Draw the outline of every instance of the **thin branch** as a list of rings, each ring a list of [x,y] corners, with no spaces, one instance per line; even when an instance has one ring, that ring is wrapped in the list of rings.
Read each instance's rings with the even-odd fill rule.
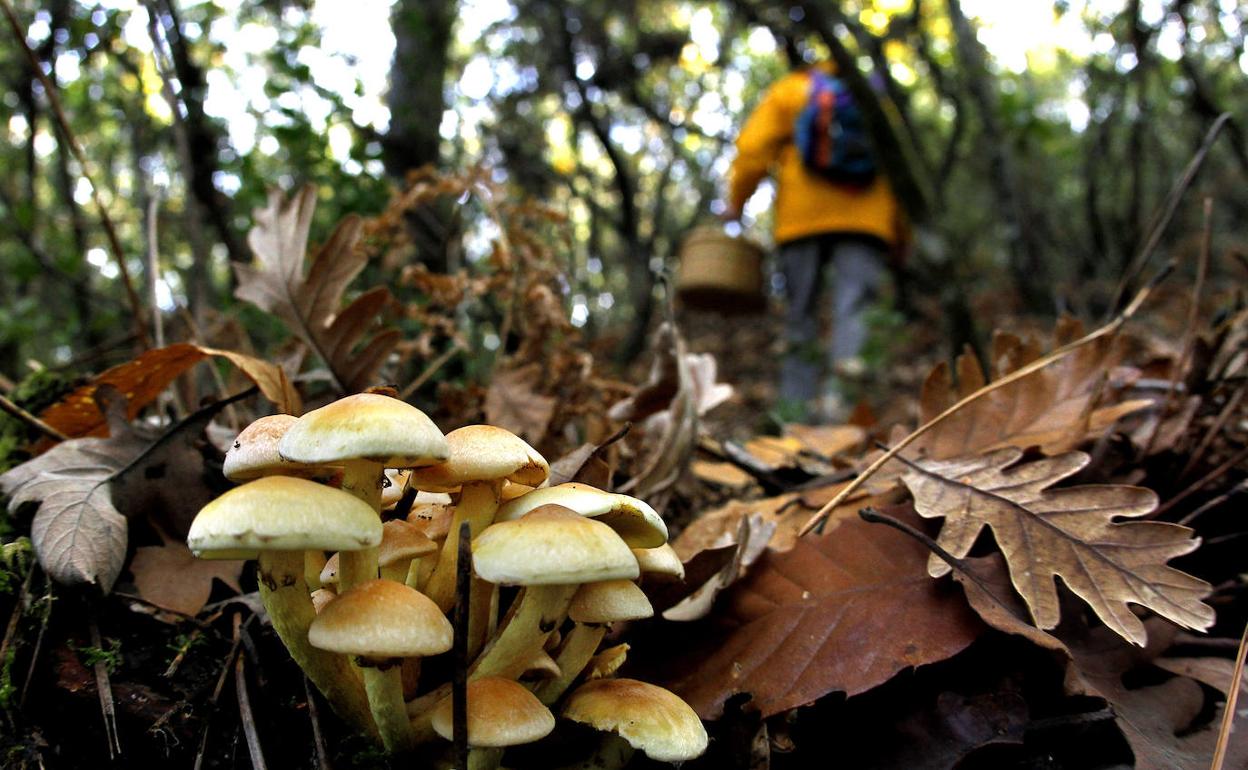
[[[1231,680],[1217,742],[1210,770],[1221,770],[1225,760],[1229,744],[1243,672],[1248,651],[1248,626],[1246,624],[1239,646],[1234,670]]]
[[[0,409],[45,435],[58,441],[67,441],[69,437],[4,396],[0,394]]]
[[[65,115],[55,86],[44,70],[42,63],[27,42],[21,25],[9,0],[0,0],[0,7],[6,18],[14,38],[25,53],[34,72],[41,84],[59,126],[79,166],[79,172],[89,185],[94,203],[118,268],[131,309],[139,341],[145,349],[151,346],[140,300],[134,286],[116,230],[95,182],[90,172],[90,164]]]
[[[400,400],[405,400],[418,390],[422,386],[438,371],[456,355],[464,350],[464,346],[456,340],[452,346],[430,362],[420,374],[400,392],[398,396]]]
[[[108,746],[110,760],[114,760],[122,754],[116,718],[116,712],[107,663],[103,656],[99,656],[93,665],[98,696],[105,728],[105,735]],[[98,650],[103,650],[103,644],[97,621],[98,612],[94,598],[88,598],[88,626],[91,645]]]
[[[1135,314],[1157,284],[1161,282],[1173,269],[1172,262],[1147,284],[1137,295],[1124,311],[1109,323],[1079,339],[1058,348],[1046,355],[977,390],[963,398],[898,442],[869,466],[808,520],[799,532],[799,536],[805,535],[813,530],[837,507],[859,488],[884,465],[895,457],[906,447],[972,403],[991,393],[1031,375],[1062,359],[1071,353],[1101,338],[1113,335]]]
[[[267,770],[251,706],[246,678],[245,667],[246,656],[240,654],[235,660],[234,667],[236,696],[239,708],[241,722],[249,753],[253,770]],[[245,637],[245,632],[241,631],[239,617],[236,613],[234,617],[235,628],[241,639]]]

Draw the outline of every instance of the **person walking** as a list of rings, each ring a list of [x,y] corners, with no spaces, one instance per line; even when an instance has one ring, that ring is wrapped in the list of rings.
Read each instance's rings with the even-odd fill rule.
[[[889,253],[900,248],[906,233],[903,214],[887,181],[875,166],[860,114],[830,61],[791,72],[773,84],[746,120],[736,142],[737,154],[731,167],[724,220],[740,220],[744,206],[763,178],[773,173],[776,185],[773,232],[787,301],[784,328],[786,347],[780,374],[777,414],[786,421],[809,419],[813,403],[823,394],[822,418],[842,418],[846,404],[845,381],[862,375],[864,367],[860,356],[868,335],[865,316],[885,282]],[[818,307],[825,266],[830,266],[833,276],[833,332],[827,348],[819,338]],[[832,376],[820,394],[822,374],[830,353]]]

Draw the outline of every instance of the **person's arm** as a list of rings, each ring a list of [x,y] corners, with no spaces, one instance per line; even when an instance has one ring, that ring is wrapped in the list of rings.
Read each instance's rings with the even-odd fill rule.
[[[784,145],[792,140],[793,130],[793,120],[784,104],[777,84],[767,91],[762,100],[744,124],[736,143],[737,155],[732,164],[729,175],[729,189],[725,218],[735,219],[739,217],[746,202],[777,160]]]

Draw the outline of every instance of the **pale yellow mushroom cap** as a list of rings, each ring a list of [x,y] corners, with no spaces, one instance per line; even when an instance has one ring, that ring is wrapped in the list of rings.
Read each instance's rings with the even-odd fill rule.
[[[434,602],[416,590],[395,581],[375,579],[356,585],[325,606],[312,622],[308,631],[308,641],[315,647],[329,651],[375,659],[437,655],[452,648],[453,627]]]
[[[387,566],[403,559],[410,559],[432,553],[438,550],[438,545],[419,528],[403,520],[389,520],[383,526],[383,538],[379,548],[378,557],[378,566]]]
[[[504,747],[534,742],[548,735],[555,726],[554,716],[527,688],[514,681],[498,677],[484,677],[467,683],[467,721],[469,745],[479,747]],[[447,696],[435,706],[432,713],[432,728],[446,740],[453,740],[452,699]]]
[[[579,587],[570,604],[568,615],[575,622],[599,624],[647,618],[653,616],[653,608],[646,596],[636,584],[629,580],[612,580],[587,583]]]
[[[345,397],[304,415],[285,433],[280,445],[281,456],[293,461],[307,463],[338,463],[350,460],[365,459],[377,462],[388,468],[410,468],[442,462],[449,456],[445,436],[421,410],[398,399],[378,394],[364,393]]]
[[[644,501],[627,495],[605,492],[592,486],[575,482],[568,482],[554,486],[537,489],[507,502],[499,508],[495,520],[502,521],[517,519],[540,506],[554,504],[568,508],[584,516],[595,518],[613,528],[632,548],[651,548],[665,544],[668,536],[666,525],[656,511]]]
[[[524,440],[507,430],[490,425],[470,425],[455,430],[445,436],[450,454],[446,462],[413,471],[410,484],[420,488],[450,489],[466,483],[481,481],[508,480],[529,486],[536,486],[547,478],[549,470],[546,460]]]
[[[289,475],[294,475],[300,464],[283,459],[278,452],[278,446],[287,429],[297,421],[296,417],[284,413],[258,418],[241,431],[226,454],[223,463],[223,475],[231,481],[245,481],[271,473],[289,471]]]
[[[671,576],[680,579],[684,579],[685,571],[684,566],[676,552],[669,544],[666,543],[658,547],[642,549],[634,548],[633,553],[637,559],[642,573],[651,573]]]
[[[472,544],[474,569],[480,577],[492,583],[508,585],[533,585],[574,584],[617,579],[634,579],[640,574],[637,562],[626,544],[610,527],[557,505],[548,505],[537,509],[514,521],[498,522],[486,528]]]
[[[300,478],[273,476],[252,481],[228,491],[201,509],[191,525],[186,542],[190,549],[201,558],[234,558],[264,550],[359,550],[377,545],[381,542],[382,525],[371,507],[349,493]]]
[[[685,761],[701,755],[707,749],[708,737],[701,721],[691,707],[673,693],[661,687],[632,679],[599,679],[583,684],[568,696],[562,711],[564,717],[600,730],[616,733],[652,759],[667,762]]]

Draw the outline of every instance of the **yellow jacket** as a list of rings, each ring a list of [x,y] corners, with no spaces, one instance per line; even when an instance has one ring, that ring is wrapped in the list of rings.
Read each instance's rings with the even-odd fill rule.
[[[774,239],[778,244],[814,235],[838,232],[863,233],[876,236],[893,246],[901,239],[902,227],[898,204],[883,174],[878,174],[872,184],[864,190],[831,182],[805,168],[794,143],[794,127],[799,114],[807,103],[810,83],[807,70],[789,73],[772,85],[745,123],[736,142],[737,154],[730,171],[729,203],[739,211],[765,176],[774,169],[777,185],[774,219]]]

